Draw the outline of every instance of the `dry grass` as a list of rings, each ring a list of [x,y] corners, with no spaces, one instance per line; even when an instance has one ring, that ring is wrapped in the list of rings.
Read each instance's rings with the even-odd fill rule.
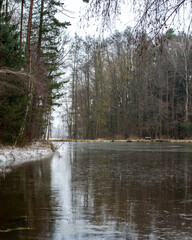
[[[92,139],[94,140],[88,139],[51,139],[48,141],[59,142],[91,142],[159,142],[157,143],[164,142],[181,143],[192,143],[192,139],[185,139],[181,140],[175,139],[131,139],[133,138],[125,139],[111,139],[99,138],[97,139]]]

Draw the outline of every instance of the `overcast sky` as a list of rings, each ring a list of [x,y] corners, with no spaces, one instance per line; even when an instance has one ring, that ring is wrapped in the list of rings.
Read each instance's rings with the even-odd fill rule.
[[[66,20],[71,22],[72,26],[68,28],[70,35],[73,36],[77,32],[79,36],[83,37],[89,35],[95,37],[101,36],[106,37],[114,33],[116,29],[122,32],[126,27],[131,26],[129,27],[134,27],[136,23],[134,19],[133,11],[128,3],[130,1],[125,1],[125,4],[122,3],[121,8],[121,13],[118,19],[116,19],[116,23],[112,22],[111,26],[107,27],[104,33],[102,31],[102,23],[95,19],[89,19],[89,27],[84,19],[82,24],[83,14],[85,14],[85,10],[89,5],[81,0],[61,0],[65,3],[65,8],[72,13],[67,13],[71,18],[66,17],[68,16],[62,16],[64,22]],[[176,18],[170,18],[168,23],[171,23],[173,19],[175,24],[171,26],[176,30],[178,28],[179,32],[185,30],[186,32],[191,24],[191,7],[189,3],[184,5],[184,8],[180,9],[179,13]],[[166,31],[166,27],[164,30]],[[171,12],[171,7],[170,10]]]
[[[90,19],[88,24],[83,16],[88,5],[89,4],[85,3],[81,0],[63,0],[65,5],[65,8],[69,11],[71,11],[71,13],[66,13],[71,17],[63,16],[61,17],[65,20],[70,21],[72,25],[68,28],[70,35],[72,36],[76,33],[82,37],[89,35],[95,37],[97,37],[102,34],[105,37],[114,33],[116,29],[120,31],[122,31],[128,26],[134,27],[134,23],[133,18],[134,20],[133,14],[131,14],[130,5],[129,7],[124,5],[122,8],[122,11],[120,16],[116,21],[116,22],[113,21],[110,26],[107,27],[105,32],[103,34],[102,27],[102,23],[95,19]]]

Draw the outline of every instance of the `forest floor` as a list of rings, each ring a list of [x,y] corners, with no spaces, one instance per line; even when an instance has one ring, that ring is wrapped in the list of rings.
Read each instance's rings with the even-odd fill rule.
[[[0,145],[0,173],[5,170],[5,168],[12,165],[16,165],[29,161],[37,160],[43,158],[45,158],[52,155],[54,150],[54,148],[51,143],[47,142],[37,141],[27,146],[21,147],[6,146]]]

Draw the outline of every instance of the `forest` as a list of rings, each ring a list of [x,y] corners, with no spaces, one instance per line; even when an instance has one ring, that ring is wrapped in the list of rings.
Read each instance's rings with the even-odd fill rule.
[[[46,1],[28,0],[1,0],[0,3],[0,143],[5,144],[13,144],[17,145],[32,141],[32,139],[47,138],[49,134],[52,107],[56,104],[56,101],[60,96],[59,88],[63,85],[61,66],[63,62],[63,57],[62,53],[65,43],[64,34],[66,27],[70,25],[68,21],[60,22],[56,16],[58,12],[63,11],[63,4],[57,0]]]
[[[69,63],[71,71],[70,100],[71,104],[66,104],[65,110],[67,114],[63,116],[66,120],[68,125],[69,135],[73,139],[80,138],[92,139],[101,138],[116,139],[139,138],[144,138],[148,136],[151,138],[167,138],[180,139],[192,137],[192,126],[191,122],[192,118],[192,85],[191,81],[192,75],[192,36],[183,32],[175,34],[172,28],[168,29],[164,34],[159,34],[157,39],[155,39],[145,33],[140,33],[136,39],[129,27],[123,32],[117,32],[112,36],[107,39],[97,40],[90,38],[82,39],[76,35],[76,39],[72,42]]]
[[[164,31],[160,31],[162,26],[166,27],[166,20],[182,6],[186,1],[176,2],[174,6],[166,5],[166,1],[159,7],[160,1],[154,1],[151,5],[149,0],[144,1],[146,5],[144,15],[140,18],[139,27],[134,29],[127,27],[124,31],[115,33],[107,38],[101,37],[97,39],[89,36],[82,38],[77,35],[70,40],[66,34],[70,21],[60,21],[57,17],[58,13],[63,13],[65,9],[64,2],[57,0],[42,1],[34,0],[0,0],[0,143],[18,145],[37,139],[48,139],[51,131],[52,111],[54,106],[59,105],[58,100],[66,90],[65,71],[70,72],[68,93],[63,100],[64,109],[62,115],[67,124],[69,138],[77,139],[116,138],[120,139],[135,138],[164,138],[183,139],[192,137],[192,98],[191,93],[192,85],[191,81],[192,75],[192,37],[190,32],[180,32],[172,28],[168,28]],[[118,14],[118,0],[108,1],[93,1],[82,0],[88,4],[91,13],[104,18],[104,25],[112,13]],[[157,15],[163,7],[167,16]],[[147,30],[154,26],[153,34]],[[65,14],[62,19],[66,19]],[[148,25],[148,29],[143,27]]]

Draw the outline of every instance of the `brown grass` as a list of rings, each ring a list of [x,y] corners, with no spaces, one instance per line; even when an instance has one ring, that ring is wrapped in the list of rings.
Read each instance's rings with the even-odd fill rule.
[[[111,139],[99,138],[97,139],[92,139],[94,140],[88,139],[51,139],[48,141],[58,142],[62,142],[60,141],[67,142],[159,142],[157,143],[164,142],[181,143],[192,143],[192,139],[181,139],[183,140],[175,139],[130,139],[132,138],[126,139]]]

